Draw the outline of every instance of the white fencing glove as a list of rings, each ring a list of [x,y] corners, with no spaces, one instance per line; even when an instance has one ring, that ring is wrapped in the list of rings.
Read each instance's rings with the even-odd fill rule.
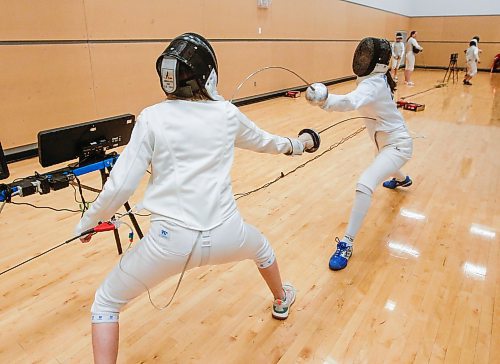
[[[320,144],[320,137],[318,133],[312,129],[302,129],[298,135],[298,139],[293,139],[287,138],[290,142],[291,147],[289,152],[285,153],[287,155],[301,155],[304,151],[309,153],[313,153],[319,148]]]
[[[298,139],[301,141],[304,146],[304,151],[309,150],[314,147],[314,142],[312,137],[311,134],[307,133],[302,133],[301,135],[300,133]]]
[[[310,129],[306,128],[301,130],[298,135],[299,136],[299,140],[303,143],[305,152],[312,153],[318,150],[320,143],[321,142],[319,133],[317,133],[314,129]]]
[[[324,84],[320,83],[315,83],[313,84],[307,88],[306,93],[306,98],[309,103],[313,105],[316,105],[321,106],[324,104],[328,97],[328,90],[327,88]]]
[[[283,154],[287,155],[302,155],[304,151],[304,145],[302,141],[298,139],[296,139],[286,138],[289,140],[290,144],[290,151],[286,153]]]

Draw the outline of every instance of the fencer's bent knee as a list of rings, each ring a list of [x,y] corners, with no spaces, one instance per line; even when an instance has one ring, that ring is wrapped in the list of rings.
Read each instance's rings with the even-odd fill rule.
[[[373,193],[372,189],[366,185],[358,182],[356,185],[356,191],[358,191],[367,195],[371,196]]]
[[[105,291],[104,287],[102,286],[98,288],[98,289],[95,295],[94,301],[91,308],[92,316],[92,322],[118,322],[118,314],[120,311],[122,306],[123,306],[128,302],[117,302],[120,300],[115,300],[110,297]],[[116,321],[112,321],[109,317],[113,313],[116,317]],[[100,319],[99,316],[104,316]]]
[[[266,238],[262,235],[263,244],[261,248],[257,253],[255,260],[256,263],[260,269],[264,269],[267,268],[273,264],[275,260],[275,254],[273,249]]]
[[[275,260],[275,254],[273,249],[266,237],[255,228],[253,226],[246,224],[246,244],[252,245],[256,245],[258,248],[255,254],[254,260],[257,265],[261,270],[267,268],[273,264]]]
[[[363,184],[358,182],[356,186],[356,191],[358,191],[362,193],[366,194],[370,196],[373,194],[373,191],[367,186]]]

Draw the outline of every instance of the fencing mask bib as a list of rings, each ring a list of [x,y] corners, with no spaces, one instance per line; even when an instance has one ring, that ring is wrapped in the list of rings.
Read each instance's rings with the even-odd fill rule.
[[[164,51],[157,60],[156,67],[162,88],[167,95],[172,94],[182,98],[190,98],[197,92],[201,92],[207,97],[212,100],[220,100],[224,99],[217,93],[217,75],[218,69],[217,62],[214,50],[206,39],[195,33],[185,33],[175,38]]]
[[[363,39],[358,45],[354,53],[352,68],[354,73],[359,77],[367,76],[373,72],[382,73],[386,73],[389,68],[389,64],[392,52],[390,42],[384,39],[368,37]]]

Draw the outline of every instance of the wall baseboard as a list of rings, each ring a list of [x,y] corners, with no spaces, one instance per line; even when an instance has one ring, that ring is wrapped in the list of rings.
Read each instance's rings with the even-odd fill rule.
[[[308,86],[302,86],[284,89],[262,94],[257,95],[235,100],[234,105],[239,107],[245,105],[255,103],[266,100],[283,96],[287,91],[291,91],[293,90],[298,91],[302,91],[301,92],[306,90]],[[326,86],[331,85],[349,81],[357,79],[353,74],[352,76],[348,76],[326,81],[322,81]]]
[[[449,68],[446,66],[431,66],[415,65],[415,68],[423,69],[440,70],[446,70]],[[489,72],[491,71],[490,68],[478,68],[478,71],[485,72]],[[458,70],[462,72],[463,71],[465,71],[465,68],[463,67],[458,67]]]

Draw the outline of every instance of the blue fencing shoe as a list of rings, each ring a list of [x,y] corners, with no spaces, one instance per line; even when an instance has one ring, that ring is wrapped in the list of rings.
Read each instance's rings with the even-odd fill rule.
[[[329,268],[334,271],[344,269],[347,265],[348,261],[352,254],[352,245],[345,242],[341,241],[336,237],[337,247],[335,253],[331,257],[329,263]]]
[[[408,176],[407,175],[404,181],[398,181],[394,178],[388,181],[386,181],[383,183],[383,187],[391,189],[395,189],[397,187],[407,187],[411,185],[412,185],[412,181],[410,177]]]

